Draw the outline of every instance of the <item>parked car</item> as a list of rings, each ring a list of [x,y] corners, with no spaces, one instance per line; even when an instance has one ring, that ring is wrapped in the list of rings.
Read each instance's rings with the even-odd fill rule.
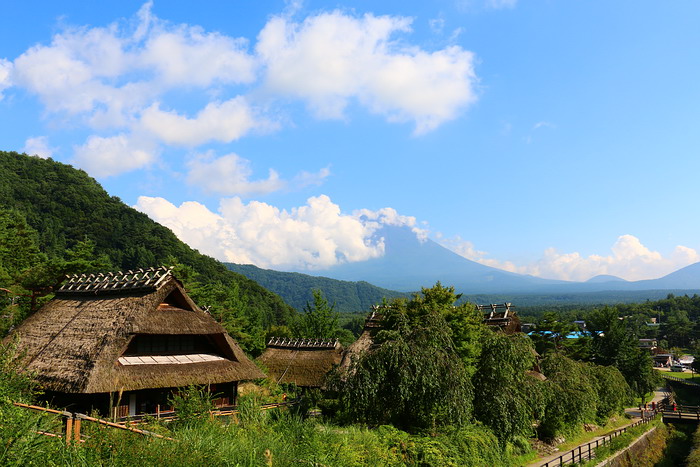
[[[670,370],[673,372],[684,372],[686,368],[684,366],[680,365],[672,365]]]

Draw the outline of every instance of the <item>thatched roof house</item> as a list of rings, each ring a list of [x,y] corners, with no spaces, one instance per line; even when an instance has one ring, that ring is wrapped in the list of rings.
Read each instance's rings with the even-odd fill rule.
[[[347,372],[350,368],[352,360],[359,358],[359,356],[373,348],[374,344],[374,339],[377,332],[383,329],[382,321],[384,316],[379,311],[385,307],[381,306],[374,306],[373,311],[367,316],[362,332],[356,341],[351,344],[346,350],[343,355],[340,366],[343,372]]]
[[[515,311],[515,307],[510,303],[505,303],[503,304],[477,305],[477,309],[484,314],[484,323],[489,326],[496,327],[502,330],[507,334],[513,334],[521,331],[521,323]]]
[[[337,339],[328,340],[318,339],[304,339],[272,338],[268,343],[266,350],[258,359],[268,370],[269,377],[280,383],[294,383],[299,387],[316,388],[324,386],[326,374],[336,365],[340,363],[344,349]]]
[[[128,411],[130,415],[152,409],[154,404],[165,403],[171,389],[194,384],[214,385],[214,390],[222,394],[221,403],[234,403],[238,381],[261,378],[265,376],[246,356],[237,344],[211,316],[202,310],[188,297],[181,284],[166,267],[122,273],[73,276],[55,293],[56,297],[27,319],[14,331],[28,371],[33,372],[45,390],[72,402],[82,399],[77,395],[92,395],[92,406],[108,401],[104,396],[119,392],[119,398],[129,404]]]

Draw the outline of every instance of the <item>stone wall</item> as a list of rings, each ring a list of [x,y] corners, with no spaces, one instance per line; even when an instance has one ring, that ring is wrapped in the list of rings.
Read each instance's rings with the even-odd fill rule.
[[[632,443],[629,447],[610,458],[602,462],[599,466],[614,467],[652,467],[663,458],[669,434],[668,429],[663,425],[653,428]]]

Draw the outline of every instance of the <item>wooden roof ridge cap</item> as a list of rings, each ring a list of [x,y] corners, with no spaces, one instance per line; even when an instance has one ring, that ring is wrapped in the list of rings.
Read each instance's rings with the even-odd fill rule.
[[[66,282],[57,290],[58,293],[85,292],[95,292],[146,289],[152,289],[157,290],[168,278],[174,278],[172,273],[173,267],[160,266],[143,269],[113,272],[93,274],[75,274],[68,277]]]
[[[310,338],[298,338],[276,337],[271,337],[266,345],[269,347],[293,348],[302,349],[300,348],[312,349],[334,349],[340,344],[339,339],[335,338],[328,339]]]

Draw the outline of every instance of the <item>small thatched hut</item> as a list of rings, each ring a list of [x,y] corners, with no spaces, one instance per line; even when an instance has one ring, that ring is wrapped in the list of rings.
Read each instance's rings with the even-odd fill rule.
[[[477,309],[483,313],[484,313],[484,323],[489,326],[496,327],[502,330],[507,334],[512,334],[521,332],[521,322],[515,311],[515,307],[510,303],[506,303],[502,304],[477,305]]]
[[[374,338],[377,332],[383,328],[382,324],[383,316],[379,311],[384,307],[379,306],[375,306],[373,311],[366,318],[362,333],[355,342],[350,345],[344,353],[340,365],[343,372],[347,372],[349,370],[352,360],[358,358],[362,354],[370,350],[374,345]]]
[[[229,405],[235,403],[238,381],[261,378],[265,376],[245,355],[238,345],[210,315],[203,311],[188,297],[181,284],[166,267],[125,273],[73,276],[57,291],[53,299],[25,321],[14,331],[28,371],[34,373],[48,395],[58,403],[83,410],[94,408],[105,412],[108,407],[113,407],[112,415],[123,416],[155,412],[157,407],[165,407],[169,396],[176,388],[191,385],[208,385],[213,393],[218,394],[217,405]]]
[[[269,377],[273,379],[278,383],[293,383],[302,388],[323,388],[326,375],[336,365],[340,363],[344,349],[337,339],[328,340],[318,339],[305,339],[271,338],[265,351],[258,359],[268,370]]]

